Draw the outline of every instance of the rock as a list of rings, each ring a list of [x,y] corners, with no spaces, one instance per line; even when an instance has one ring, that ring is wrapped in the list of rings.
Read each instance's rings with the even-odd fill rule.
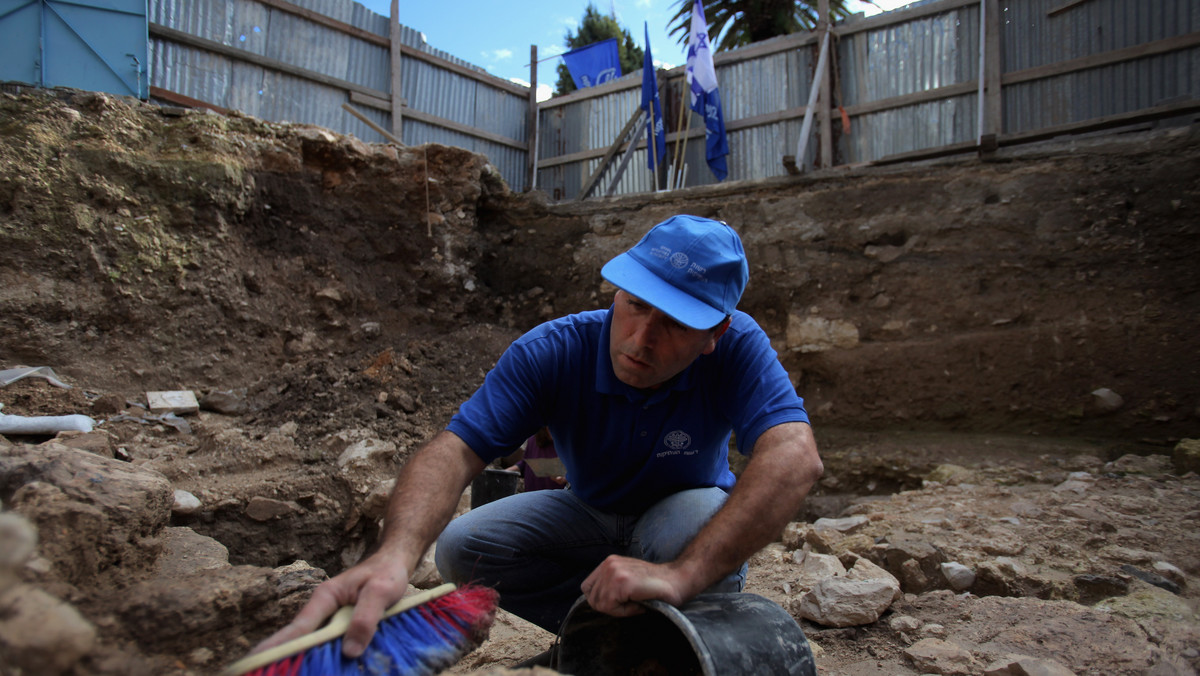
[[[385,515],[388,502],[395,485],[394,478],[376,484],[364,499],[359,508],[362,514],[366,517],[375,520],[382,519]]]
[[[112,445],[112,440],[106,432],[101,431],[83,432],[62,432],[56,437],[56,441],[68,447],[86,451],[101,456],[111,458],[115,457]]]
[[[247,517],[256,521],[265,522],[303,511],[297,503],[290,501],[282,501],[255,495],[248,503],[244,511]]]
[[[795,604],[795,612],[803,618],[824,626],[845,627],[873,624],[894,601],[897,588],[894,582],[880,579],[858,580],[841,577],[831,577],[820,581]]]
[[[349,445],[337,460],[338,467],[344,471],[351,466],[373,464],[379,458],[391,459],[397,454],[397,448],[394,443],[375,439],[366,439]]]
[[[199,534],[187,527],[167,527],[158,539],[164,550],[155,563],[155,577],[168,581],[181,579],[198,571],[230,568],[228,549],[222,544],[213,538]]]
[[[241,415],[246,413],[248,409],[245,389],[237,390],[213,391],[203,395],[199,401],[199,409],[214,412],[226,415]]]
[[[272,612],[278,612],[273,603],[278,597],[274,574],[271,569],[252,566],[232,566],[226,568],[206,570],[172,579],[157,577],[133,586],[123,595],[117,611],[124,629],[138,637],[139,643],[150,650],[163,649],[188,636],[217,635],[221,632],[240,631],[229,625],[231,608],[243,613],[260,613],[260,617],[272,617],[260,609],[267,608]],[[285,618],[272,618],[277,622]]]
[[[1182,570],[1170,563],[1163,561],[1156,561],[1153,565],[1153,571],[1164,578],[1173,582],[1181,588],[1187,587],[1187,576]]]
[[[1143,570],[1129,564],[1124,564],[1119,568],[1122,572],[1137,578],[1147,583],[1165,590],[1177,595],[1181,593],[1180,586],[1172,581],[1155,573]]]
[[[941,580],[940,564],[945,562],[945,556],[940,550],[927,541],[904,538],[898,538],[889,544],[884,552],[884,567],[900,580],[905,592],[920,593],[929,590],[933,581]]]
[[[1074,581],[1079,604],[1092,605],[1102,600],[1127,594],[1129,589],[1129,583],[1123,579],[1114,576],[1086,574],[1075,576]]]
[[[893,602],[900,599],[902,595],[901,586],[899,580],[889,572],[865,558],[858,558],[844,576],[848,579],[857,580],[879,580],[894,588]]]
[[[75,673],[75,667],[92,649],[96,642],[96,629],[74,607],[38,588],[22,584],[0,593],[0,607],[5,609],[0,615],[0,655],[4,656],[6,670],[13,669],[12,673],[42,674],[49,676],[58,674]]]
[[[796,572],[799,577],[798,582],[804,589],[811,589],[821,581],[828,578],[844,576],[847,571],[838,558],[832,555],[810,552],[806,552],[796,563]]]
[[[0,517],[0,593],[16,584],[19,580],[19,573],[29,559],[35,554],[37,545],[37,531],[25,517],[11,512],[1,512]]]
[[[975,659],[970,652],[957,645],[938,638],[925,638],[910,646],[904,650],[905,656],[909,658],[920,672],[925,673],[966,676],[977,672],[979,668]]]
[[[986,666],[983,672],[984,676],[1076,676],[1075,672],[1072,671],[1058,662],[1051,659],[1042,659],[1021,655],[1010,655],[994,661]]]
[[[157,551],[143,542],[158,533],[168,523],[174,492],[167,479],[159,473],[138,466],[67,447],[53,441],[36,446],[17,446],[0,456],[0,494],[12,491],[11,507],[35,524],[39,533],[41,554],[67,582],[78,585],[90,585],[100,572],[115,573],[114,567],[131,567],[153,558]]]
[[[1192,472],[1200,473],[1200,439],[1183,439],[1177,443],[1172,452],[1172,461],[1177,474],[1182,475]]]
[[[859,330],[853,323],[838,319],[832,320],[820,317],[807,316],[802,318],[791,314],[788,321],[786,343],[788,349],[794,352],[809,353],[852,348],[859,344]]]
[[[1186,600],[1165,590],[1151,586],[1145,586],[1124,596],[1104,600],[1096,605],[1096,609],[1127,617],[1139,621],[1150,618],[1158,618],[1179,621],[1195,622],[1197,614]]]
[[[849,517],[837,518],[819,518],[813,524],[813,529],[820,530],[824,529],[837,531],[841,533],[849,534],[853,533],[871,521],[865,516],[858,515]]]
[[[906,615],[895,615],[889,620],[888,625],[890,629],[898,633],[911,634],[915,633],[920,628],[922,623],[916,618]]]
[[[126,407],[126,401],[125,397],[117,394],[109,393],[102,395],[93,402],[91,406],[93,413],[100,416],[106,416],[116,414],[122,412]]]
[[[926,476],[924,480],[950,486],[977,482],[974,472],[964,467],[951,464],[941,464]]]
[[[781,542],[789,550],[799,549],[806,542],[806,534],[809,529],[806,524],[799,522],[791,522],[785,526],[784,530],[781,536]],[[820,553],[829,553],[829,551],[824,551]]]
[[[174,501],[172,507],[172,514],[189,515],[194,514],[200,511],[202,507],[202,503],[196,496],[189,492],[184,490],[176,489],[174,492]]]
[[[956,562],[945,562],[940,567],[943,576],[951,588],[956,591],[964,591],[971,588],[974,585],[976,577],[974,572],[968,567]]]
[[[1108,388],[1100,388],[1092,391],[1094,405],[1100,412],[1110,413],[1119,410],[1124,404],[1124,400],[1119,394]]]

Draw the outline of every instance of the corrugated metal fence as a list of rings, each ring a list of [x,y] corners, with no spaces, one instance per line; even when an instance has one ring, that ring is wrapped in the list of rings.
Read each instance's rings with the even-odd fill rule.
[[[1200,108],[1200,4],[1191,0],[943,0],[834,25],[830,90],[832,162],[815,157],[821,144],[816,124],[797,168],[894,161],[1019,142],[1157,117],[1195,115]],[[796,154],[820,43],[818,33],[785,36],[714,56],[730,147],[728,180],[762,179],[789,173],[783,157]],[[577,198],[606,151],[640,103],[640,73],[597,88],[584,90],[541,104],[538,186],[560,200]],[[669,145],[686,136],[685,187],[716,182],[704,163],[702,121],[677,125],[683,67],[660,74]],[[642,143],[613,191],[616,195],[654,189]],[[609,169],[592,195],[608,192],[614,171]]]
[[[158,98],[236,110],[268,120],[311,123],[376,143],[387,139],[370,124],[390,134],[394,129],[391,111],[392,74],[390,20],[351,0],[150,0],[151,93]],[[402,55],[399,81],[403,102],[400,140],[409,145],[433,142],[465,148],[486,155],[515,190],[525,189],[528,89],[498,78],[466,62],[428,46],[415,29],[398,26]],[[371,124],[342,108],[348,103]]]
[[[1195,116],[1200,107],[1200,6],[1193,0],[941,0],[833,26],[828,104],[820,102],[810,138],[799,143],[822,33],[796,33],[715,56],[729,140],[729,180],[763,179],[810,167],[904,160],[943,152],[972,151],[1064,133],[1172,115]],[[439,142],[486,154],[515,191],[528,188],[529,91],[427,45],[415,30],[397,25],[351,0],[148,0],[152,96],[237,110],[269,120],[311,123],[377,142],[399,126],[404,144]],[[577,199],[589,183],[597,186],[593,194],[624,194],[654,189],[641,138],[619,183],[598,167],[618,165],[624,149],[615,141],[631,122],[640,101],[639,73],[543,103],[538,107],[536,186],[556,200]],[[683,67],[659,74],[671,153],[683,139],[684,187],[715,182],[704,161],[703,125],[689,111],[680,117]],[[402,125],[392,118],[392,90],[399,82]],[[393,40],[401,45],[399,75],[392,73]]]

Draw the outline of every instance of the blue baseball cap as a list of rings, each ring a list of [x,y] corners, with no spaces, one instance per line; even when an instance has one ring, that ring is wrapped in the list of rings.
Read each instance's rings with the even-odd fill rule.
[[[676,215],[655,226],[632,248],[609,261],[601,270],[602,276],[617,287],[655,307],[685,326],[696,329],[708,329],[717,325],[736,308],[749,278],[748,264],[739,235],[725,223],[689,215]]]

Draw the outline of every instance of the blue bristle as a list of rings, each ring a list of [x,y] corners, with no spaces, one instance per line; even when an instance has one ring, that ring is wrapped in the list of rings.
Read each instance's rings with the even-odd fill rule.
[[[342,656],[342,639],[339,638],[309,649],[296,676],[431,676],[452,665],[457,661],[459,648],[465,642],[464,627],[447,616],[439,613],[422,613],[414,609],[384,620],[360,659],[351,660]]]

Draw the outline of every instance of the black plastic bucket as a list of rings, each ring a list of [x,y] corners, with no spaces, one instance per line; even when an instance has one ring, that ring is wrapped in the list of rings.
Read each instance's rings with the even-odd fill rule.
[[[501,498],[516,494],[520,489],[523,483],[522,473],[518,472],[492,468],[487,468],[471,482],[471,510],[475,508]]]
[[[786,674],[800,676],[816,676],[815,665],[807,639],[794,619],[779,605],[763,597],[748,593],[702,594],[679,608],[660,601],[644,601],[647,612],[633,617],[619,618],[594,611],[582,597],[575,603],[564,622],[559,635],[557,671],[575,676],[626,676],[630,674],[650,674],[666,676],[751,676]]]

